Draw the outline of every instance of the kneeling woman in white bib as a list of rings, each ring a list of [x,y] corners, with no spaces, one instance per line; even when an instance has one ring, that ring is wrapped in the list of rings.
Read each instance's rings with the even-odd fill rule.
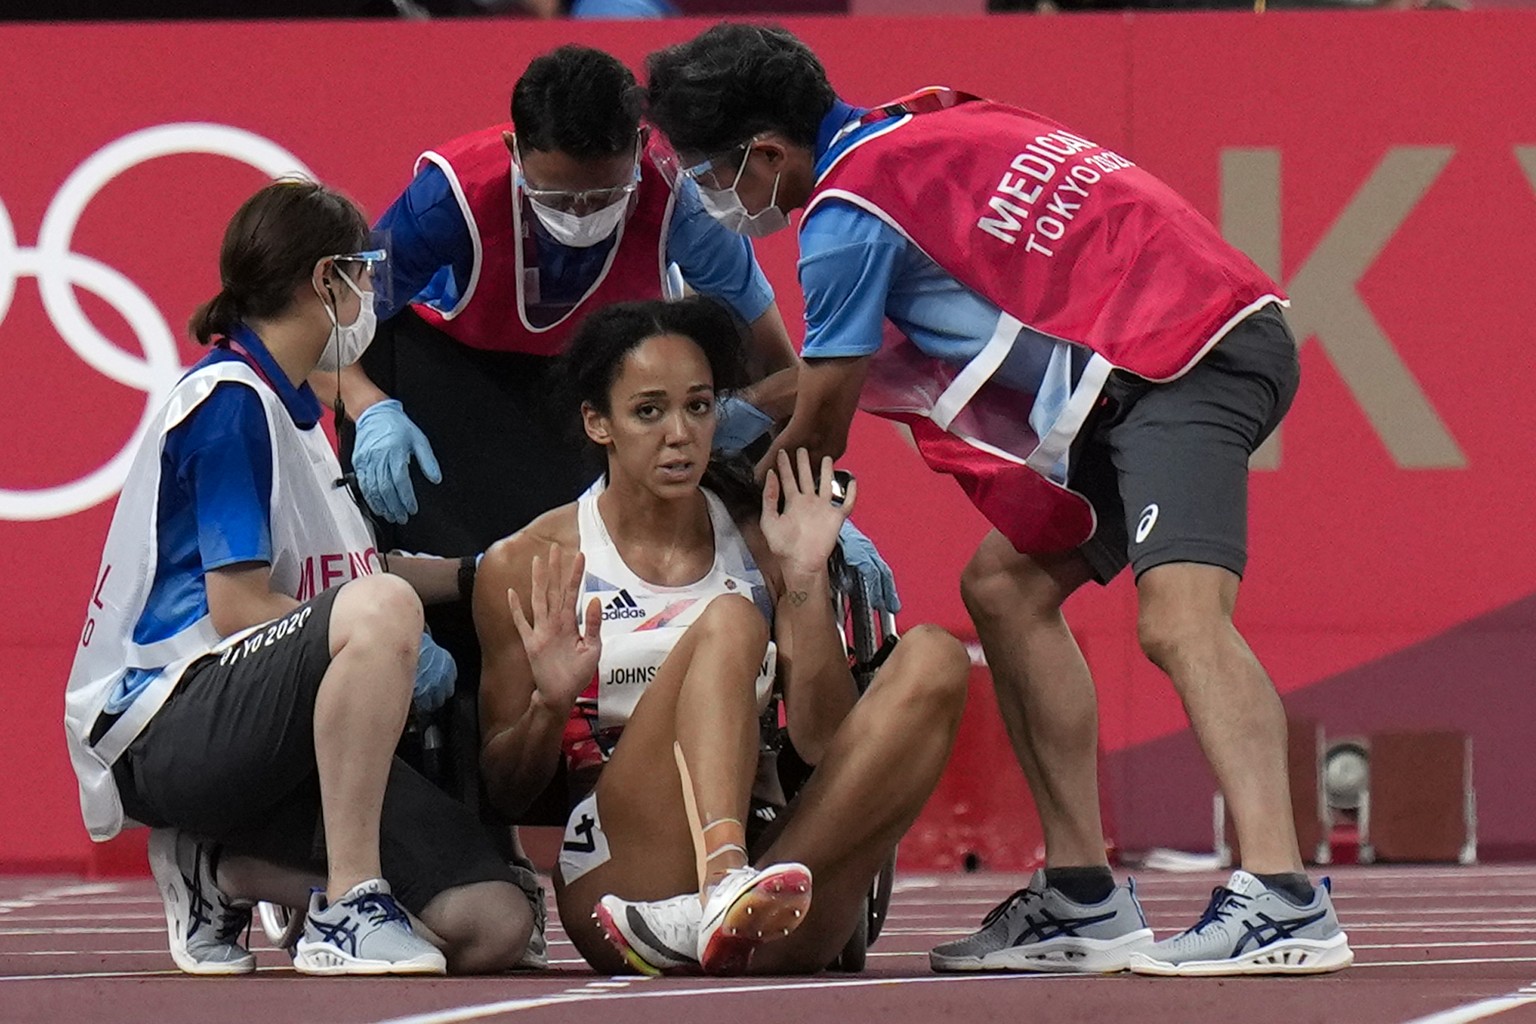
[[[762,489],[709,470],[718,394],[742,383],[739,335],[728,313],[705,299],[615,305],[590,316],[564,354],[564,374],[588,437],[606,456],[605,477],[577,502],[549,512],[486,553],[475,586],[475,616],[484,654],[481,770],[493,803],[514,821],[564,764],[574,799],[554,880],[561,919],[578,952],[599,972],[693,970],[724,974],[814,972],[830,964],[856,929],[870,883],[937,783],[958,729],[969,661],[961,644],[939,628],[910,629],[861,699],[834,612],[827,562],[854,497],[839,505],[832,496],[830,459],[816,472],[802,451],[797,466],[785,455]],[[777,679],[790,743],[814,772],[788,806],[763,753],[761,717]],[[762,833],[746,826],[753,809],[774,824]]]
[[[368,224],[350,200],[312,181],[270,183],[241,205],[225,232],[219,263],[222,290],[193,316],[192,333],[210,350],[172,389],[134,459],[115,512],[68,686],[65,725],[87,829],[100,841],[133,824],[151,825],[150,864],[164,898],[173,959],[187,973],[230,975],[255,971],[255,957],[241,944],[256,899],[309,909],[293,952],[295,968],[309,974],[431,974],[502,970],[518,962],[532,929],[532,910],[472,813],[393,756],[411,706],[436,707],[453,691],[453,662],[423,635],[423,602],[457,597],[458,562],[426,558],[380,558],[366,520],[351,499],[321,425],[321,405],[305,380],[318,368],[333,373],[359,356],[372,337],[372,269],[386,253],[366,247]]]

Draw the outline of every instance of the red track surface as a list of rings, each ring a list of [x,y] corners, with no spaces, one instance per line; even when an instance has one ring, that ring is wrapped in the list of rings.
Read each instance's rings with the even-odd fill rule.
[[[1437,1019],[1436,1024],[1483,1019],[1497,1010],[1500,1024],[1536,1019],[1536,990],[1520,992],[1536,979],[1536,867],[1348,868],[1335,872],[1335,898],[1357,954],[1356,967],[1337,975],[1313,978],[1175,979],[1037,976],[941,977],[928,972],[926,949],[971,929],[991,905],[1020,882],[1013,876],[903,877],[885,930],[862,976],[826,975],[809,979],[609,979],[591,975],[553,924],[550,972],[485,979],[314,979],[297,976],[279,951],[260,949],[258,975],[237,979],[200,979],[175,972],[166,950],[161,904],[148,881],[83,883],[67,879],[0,879],[0,1022],[143,1022],[200,1024],[221,1021],[449,1024],[461,1021],[562,1022],[601,1014],[630,1022],[764,1024],[788,1021],[1007,1022],[1194,1022],[1394,1024],[1503,996],[1511,998]],[[1159,937],[1194,922],[1221,874],[1146,874],[1139,878],[1144,906]]]

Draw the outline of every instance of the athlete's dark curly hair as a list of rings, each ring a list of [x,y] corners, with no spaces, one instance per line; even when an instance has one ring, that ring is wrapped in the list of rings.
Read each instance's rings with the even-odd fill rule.
[[[601,50],[573,44],[561,47],[532,61],[514,87],[510,110],[521,146],[531,150],[559,151],[577,159],[609,157],[634,149],[643,95],[632,72],[616,58]]]
[[[648,338],[670,333],[690,338],[701,348],[709,364],[717,394],[740,388],[748,383],[743,356],[747,329],[726,306],[708,297],[696,296],[676,301],[652,300],[612,304],[591,314],[583,322],[554,366],[554,378],[567,408],[575,412],[583,403],[606,415],[612,414],[611,391],[630,353]],[[721,497],[735,521],[745,522],[760,511],[761,488],[753,479],[751,464],[742,458],[713,454],[702,483]],[[595,444],[586,445],[596,470],[606,471],[606,463]]]
[[[710,154],[721,152],[765,131],[778,131],[798,145],[813,148],[820,123],[837,98],[816,55],[802,42],[781,27],[722,22],[689,41],[651,54],[648,58],[647,116],[680,152]]]

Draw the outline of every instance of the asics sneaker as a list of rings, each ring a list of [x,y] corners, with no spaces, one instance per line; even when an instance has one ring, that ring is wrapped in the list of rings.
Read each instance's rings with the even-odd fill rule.
[[[242,933],[249,929],[253,902],[232,900],[216,885],[209,849],[189,835],[174,829],[153,829],[148,844],[149,865],[163,898],[171,955],[178,968],[196,975],[235,975],[253,972],[256,968],[255,958],[241,943]]]
[[[549,968],[547,930],[548,913],[545,889],[532,862],[525,858],[514,856],[509,865],[515,882],[523,892],[529,901],[533,916],[534,927],[527,948],[515,967],[519,969],[533,969],[540,970]]]
[[[611,944],[618,949],[628,964],[643,975],[655,976],[664,972],[697,968],[697,942],[703,907],[697,893],[689,893],[659,901],[631,902],[610,894],[602,897],[594,908],[594,915]]]
[[[967,937],[937,946],[930,953],[931,968],[940,972],[987,971],[1110,973],[1125,969],[1133,952],[1152,945],[1153,936],[1135,894],[1134,880],[1116,888],[1103,902],[1078,904],[1047,884],[1044,870],[1037,870],[1026,887],[1008,897],[986,915],[979,930]]]
[[[1308,904],[1297,906],[1246,871],[1237,870],[1224,887],[1216,887],[1202,919],[1185,932],[1131,955],[1130,969],[1137,974],[1184,976],[1253,974],[1304,974],[1333,972],[1348,966],[1354,959],[1345,933],[1341,930],[1331,900],[1329,879],[1324,878]]]
[[[337,902],[327,905],[323,890],[312,891],[304,932],[293,952],[295,970],[311,975],[446,974],[446,959],[438,949],[414,933],[405,910],[396,902],[386,881],[379,878],[363,881],[346,892]]]
[[[758,869],[749,866],[728,871],[709,893],[702,909],[697,938],[697,961],[707,974],[744,974],[755,949],[763,943],[786,937],[802,923],[811,903],[812,876],[809,868],[799,863],[785,862]]]

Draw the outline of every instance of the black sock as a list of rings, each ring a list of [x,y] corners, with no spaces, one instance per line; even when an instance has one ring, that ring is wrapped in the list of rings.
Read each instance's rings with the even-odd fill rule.
[[[1115,886],[1114,878],[1108,866],[1045,868],[1046,885],[1055,889],[1074,902],[1081,904],[1092,904],[1101,902],[1110,896]]]
[[[1254,874],[1267,888],[1279,894],[1289,902],[1297,906],[1303,906],[1311,902],[1314,896],[1314,888],[1305,874],[1300,872],[1288,872],[1290,873]]]

